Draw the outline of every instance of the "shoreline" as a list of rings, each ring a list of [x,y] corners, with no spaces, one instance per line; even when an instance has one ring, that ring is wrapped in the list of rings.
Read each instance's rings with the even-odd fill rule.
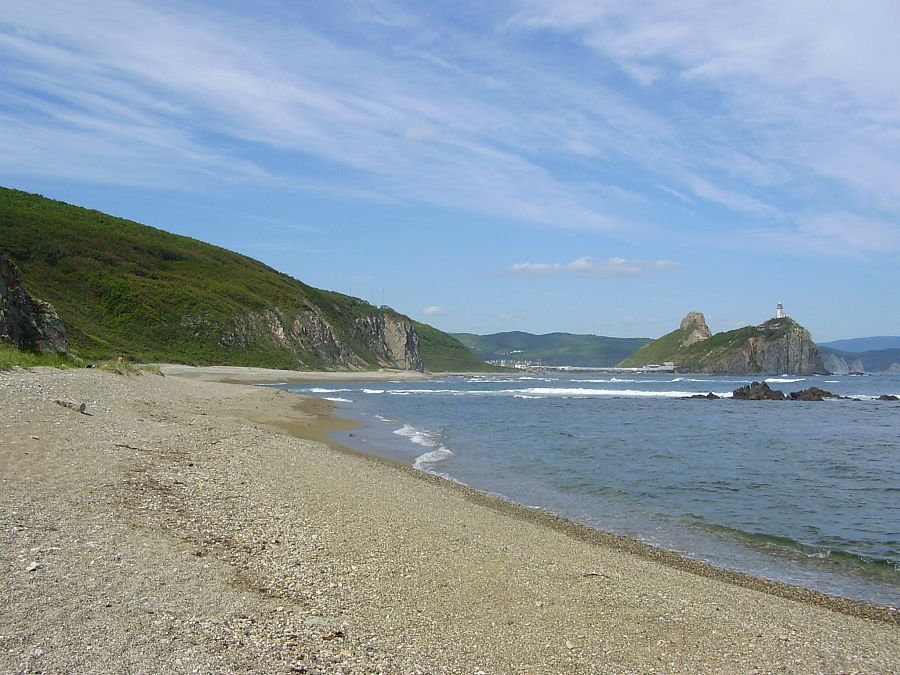
[[[425,481],[438,485],[440,489],[449,489],[461,492],[466,498],[499,512],[560,531],[587,543],[614,548],[632,554],[699,576],[717,580],[857,617],[884,622],[900,626],[900,608],[831,594],[722,567],[663,548],[644,543],[637,539],[592,527],[540,507],[527,506],[508,498],[483,491],[461,482],[415,468],[401,461],[346,445],[333,439],[332,433],[359,428],[359,423],[336,415],[337,405],[332,402],[296,392],[289,392],[297,397],[329,404],[322,412],[324,416],[314,435],[304,435],[304,428],[294,432],[289,424],[276,424],[279,428],[298,437],[325,442],[337,451],[381,463]]]
[[[900,663],[900,634],[895,613],[885,618],[881,608],[787,587],[727,572],[503,500],[391,461],[319,441],[337,423],[331,403],[274,389],[145,374],[131,377],[96,371],[35,370],[0,373],[0,403],[7,412],[0,464],[0,563],[6,573],[0,580],[9,608],[0,619],[0,671],[137,672],[552,672],[891,671]],[[57,402],[85,402],[87,415]]]
[[[764,578],[718,566],[642,542],[634,538],[590,527],[545,509],[523,505],[511,499],[485,492],[466,484],[417,469],[400,461],[345,445],[331,438],[333,433],[358,428],[360,423],[335,415],[337,405],[328,400],[295,392],[289,392],[307,402],[297,404],[298,409],[310,410],[310,406],[315,406],[316,414],[321,416],[320,424],[315,427],[294,424],[288,421],[273,420],[271,425],[297,437],[326,443],[338,451],[381,463],[408,473],[416,478],[436,483],[443,489],[457,490],[476,502],[501,512],[562,531],[583,541],[624,551],[700,576],[714,579],[850,615],[900,625],[900,608],[829,594],[801,586]],[[340,382],[402,380],[421,380],[445,376],[449,374],[419,374],[414,371],[364,371],[358,372],[265,370],[234,367],[184,367],[192,370],[180,371],[166,365],[165,375],[184,376],[211,382],[256,384]],[[265,381],[253,380],[261,371]]]
[[[337,405],[327,399],[290,392],[304,401],[296,404],[296,408],[321,416],[319,424],[314,427],[282,420],[272,420],[273,426],[299,438],[324,442],[338,451],[381,463],[403,471],[416,478],[438,484],[443,489],[457,490],[475,502],[501,512],[558,530],[588,543],[611,547],[703,577],[714,579],[853,616],[900,625],[900,608],[826,593],[802,586],[765,578],[719,566],[663,548],[644,543],[634,538],[585,525],[543,508],[526,506],[506,497],[491,494],[455,480],[417,469],[401,461],[342,444],[333,438],[332,433],[359,428],[359,422],[335,415]],[[270,384],[402,380],[422,380],[464,373],[421,374],[411,371],[364,371],[358,372],[269,370],[234,367],[203,367],[180,373],[167,366],[166,375],[190,377],[212,382],[266,385]],[[261,370],[265,381],[253,380]]]

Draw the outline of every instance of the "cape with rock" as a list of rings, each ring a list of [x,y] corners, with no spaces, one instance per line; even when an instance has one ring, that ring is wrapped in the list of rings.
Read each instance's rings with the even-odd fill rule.
[[[804,375],[827,372],[818,348],[814,343],[808,330],[787,316],[770,319],[757,326],[749,326],[730,331],[712,334],[701,312],[689,312],[683,319],[679,328],[650,343],[621,363],[622,367],[638,367],[654,363],[674,362],[678,371],[714,374],[797,374]]]

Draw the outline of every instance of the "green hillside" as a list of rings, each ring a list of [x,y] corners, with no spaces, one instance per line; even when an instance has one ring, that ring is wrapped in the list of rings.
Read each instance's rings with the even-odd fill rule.
[[[487,335],[479,335],[468,333],[455,333],[455,337],[480,358],[485,360],[506,359],[530,361],[540,361],[546,365],[558,366],[567,365],[581,367],[606,367],[615,365],[648,342],[647,338],[620,338],[562,333],[538,335],[522,332],[505,332]]]
[[[53,304],[68,329],[72,352],[89,360],[124,355],[132,360],[316,369],[340,367],[341,361],[351,359],[356,367],[384,362],[371,339],[371,326],[385,321],[410,322],[389,308],[377,308],[361,300],[338,293],[316,289],[241,254],[141,224],[15,190],[0,188],[0,249],[17,263],[32,294]],[[425,368],[432,368],[431,358],[442,364],[454,340],[434,329],[422,351]],[[297,327],[300,338],[290,341],[277,334],[281,326]],[[308,347],[318,339],[322,348]],[[310,316],[315,320],[309,325],[302,323]],[[323,336],[323,324],[330,332]]]
[[[423,356],[428,355],[426,361],[430,372],[490,372],[505,370],[488,365],[479,358],[454,336],[440,331],[426,324],[416,322],[415,324]]]

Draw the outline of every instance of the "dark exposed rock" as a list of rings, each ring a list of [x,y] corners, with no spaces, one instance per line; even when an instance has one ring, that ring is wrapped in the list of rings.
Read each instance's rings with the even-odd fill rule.
[[[732,394],[732,398],[738,400],[784,400],[785,396],[782,391],[771,389],[767,383],[754,381],[749,385],[744,386],[734,390]]]
[[[0,251],[0,341],[9,343],[21,349],[66,352],[68,348],[68,341],[65,329],[58,315],[52,305],[31,296],[21,283],[21,274],[13,262]]]
[[[885,394],[878,397],[877,400],[884,401],[900,401],[900,397],[893,395],[892,395]]]
[[[830,398],[838,398],[835,394],[814,386],[807,389],[795,392],[791,392],[788,397],[792,400],[807,401],[821,401]]]
[[[711,392],[705,394],[696,394],[682,398],[687,399],[696,399],[713,400],[717,400],[722,398]]]

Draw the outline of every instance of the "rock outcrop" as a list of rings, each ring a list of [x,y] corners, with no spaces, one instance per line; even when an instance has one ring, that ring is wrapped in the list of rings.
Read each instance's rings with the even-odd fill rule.
[[[687,347],[710,338],[712,334],[706,322],[704,314],[700,312],[690,311],[682,320],[679,329],[687,334],[681,340],[682,347]]]
[[[739,328],[747,334],[720,352],[710,351],[700,372],[731,374],[745,374],[762,373],[807,375],[827,372],[818,349],[811,337],[809,331],[789,318],[770,320],[749,330]]]
[[[734,390],[731,397],[736,400],[784,400],[785,396],[782,391],[771,389],[767,383],[754,381],[749,385],[744,386]]]
[[[425,370],[415,327],[409,319],[385,308],[376,313],[361,315],[348,324],[334,325],[320,308],[310,304],[306,309],[295,313],[276,307],[257,313],[242,313],[235,316],[232,326],[222,333],[218,344],[229,349],[248,350],[260,344],[265,344],[291,353],[299,367],[357,370],[369,369],[375,366],[408,370]]]
[[[33,297],[23,286],[20,272],[13,262],[0,251],[0,340],[22,349],[50,351],[68,351],[68,342],[65,328],[52,305]]]

